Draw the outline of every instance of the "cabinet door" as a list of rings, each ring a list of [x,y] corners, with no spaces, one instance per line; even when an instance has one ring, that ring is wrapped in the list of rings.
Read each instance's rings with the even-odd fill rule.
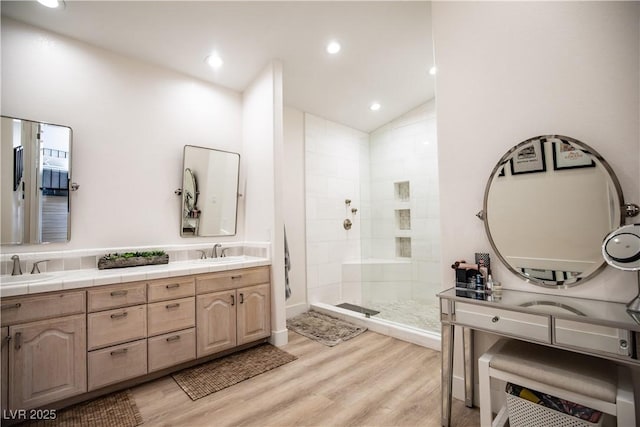
[[[1,387],[0,393],[1,397],[1,409],[3,410],[8,409],[7,405],[8,401],[8,349],[9,342],[8,337],[8,327],[0,328],[1,358],[1,371],[0,375]]]
[[[198,296],[196,301],[197,335],[197,357],[201,357],[221,351],[236,346],[236,300],[235,289],[226,291],[202,295]]]
[[[262,284],[243,288],[237,289],[238,301],[238,314],[237,318],[238,328],[237,344],[239,345],[270,336],[271,327],[270,322],[270,284]]]
[[[76,315],[62,318],[11,326],[8,330],[12,337],[9,348],[9,377],[10,391],[9,404],[12,409],[27,409],[36,407],[82,393],[87,391],[86,372],[86,315]]]

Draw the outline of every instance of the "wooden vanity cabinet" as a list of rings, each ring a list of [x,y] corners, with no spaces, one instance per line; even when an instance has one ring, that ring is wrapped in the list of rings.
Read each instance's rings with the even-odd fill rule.
[[[197,357],[202,357],[270,336],[270,272],[269,267],[258,267],[241,270],[233,270],[196,277],[196,290],[198,294],[196,298],[197,338]]]
[[[71,291],[31,296],[15,297],[3,299],[0,313],[2,317],[3,333],[2,361],[3,365],[3,408],[12,409],[28,409],[38,407],[83,393],[87,391],[86,360],[86,300],[84,291]]]

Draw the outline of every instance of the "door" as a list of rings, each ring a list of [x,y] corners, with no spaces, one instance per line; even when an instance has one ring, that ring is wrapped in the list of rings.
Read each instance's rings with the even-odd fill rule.
[[[197,296],[196,304],[197,346],[197,357],[201,357],[221,351],[236,346],[236,294],[235,290],[229,290],[215,293],[201,295]]]
[[[9,399],[9,404],[12,409],[27,409],[36,407],[82,393],[87,391],[86,374],[86,323],[85,314],[8,327],[11,338],[9,349],[9,381],[11,393]]]
[[[238,301],[238,314],[237,318],[238,324],[238,345],[255,341],[262,338],[269,337],[271,329],[270,320],[270,284],[262,284],[243,288],[237,289]]]

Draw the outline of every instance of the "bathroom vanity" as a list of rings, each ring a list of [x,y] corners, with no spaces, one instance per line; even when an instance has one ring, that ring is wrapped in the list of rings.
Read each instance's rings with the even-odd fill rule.
[[[453,371],[454,337],[455,326],[462,326],[465,394],[465,402],[468,407],[473,407],[473,387],[474,369],[473,332],[477,330],[502,336],[598,357],[629,365],[640,366],[640,325],[626,312],[626,304],[580,298],[510,290],[501,291],[500,297],[467,289],[452,288],[439,293],[442,329],[442,426],[449,426],[451,418],[451,407]]]
[[[174,277],[127,281],[127,275],[117,276],[120,283],[89,286],[77,289],[4,297],[0,309],[2,338],[2,408],[23,409],[64,406],[70,400],[79,401],[145,381],[263,341],[271,335],[270,265],[243,267],[241,263],[210,273],[190,274],[190,269],[173,270]]]

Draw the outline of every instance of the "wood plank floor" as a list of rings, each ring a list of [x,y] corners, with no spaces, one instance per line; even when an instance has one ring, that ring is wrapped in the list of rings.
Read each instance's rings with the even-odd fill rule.
[[[400,426],[440,426],[440,353],[432,350],[369,331],[353,339],[333,347],[328,347],[290,331],[288,344],[282,349],[297,356],[298,360],[193,402],[178,386],[170,376],[133,388],[133,395],[143,417],[145,426]],[[479,410],[466,408],[462,402],[454,401],[452,427],[479,427]]]

